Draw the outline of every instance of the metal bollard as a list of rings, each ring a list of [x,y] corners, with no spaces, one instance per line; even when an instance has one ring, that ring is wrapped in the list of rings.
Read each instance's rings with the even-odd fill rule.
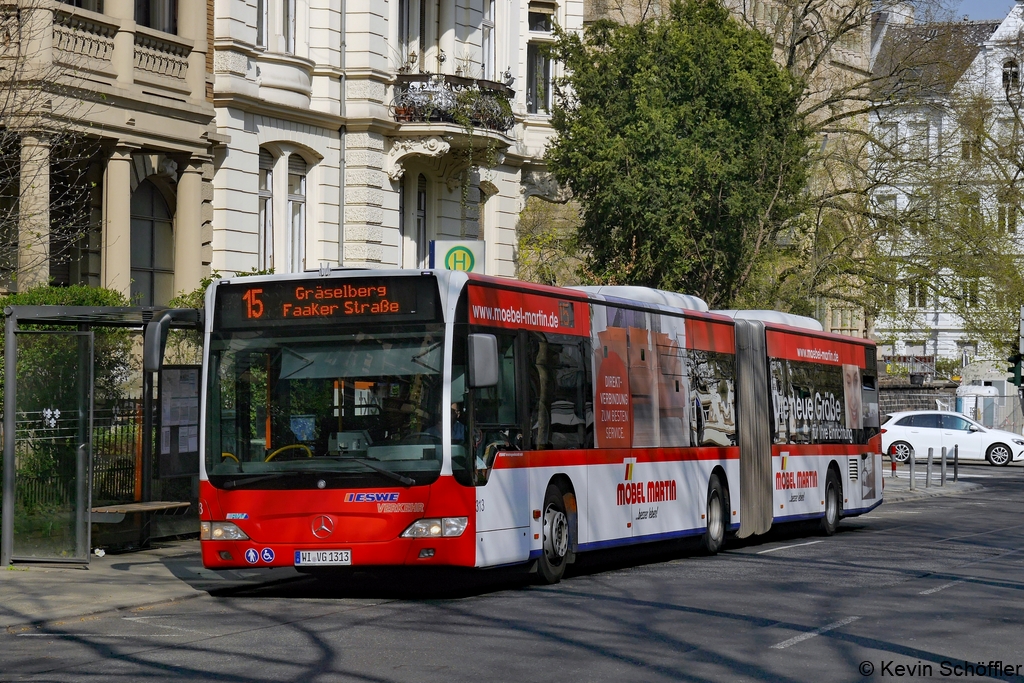
[[[909,463],[909,490],[915,490],[915,470],[916,452],[912,445],[910,448]]]
[[[947,447],[943,446],[941,451],[940,470],[940,486],[944,486],[946,481],[947,467]]]
[[[929,489],[931,480],[933,468],[933,453],[934,449],[930,447],[928,450],[928,453],[926,467],[926,480],[925,485]]]
[[[954,446],[953,471],[953,481],[954,483],[958,482],[958,444]]]

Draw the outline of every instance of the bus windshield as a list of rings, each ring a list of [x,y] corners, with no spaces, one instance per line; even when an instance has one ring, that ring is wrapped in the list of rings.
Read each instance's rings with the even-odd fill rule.
[[[211,483],[222,488],[328,488],[425,484],[436,480],[442,464],[441,436],[444,332],[441,324],[408,326],[361,326],[359,330],[332,329],[254,330],[212,333],[209,351],[206,468]]]

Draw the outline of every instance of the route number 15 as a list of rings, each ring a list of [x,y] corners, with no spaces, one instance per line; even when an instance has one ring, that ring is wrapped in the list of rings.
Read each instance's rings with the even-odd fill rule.
[[[256,288],[252,289],[248,289],[242,297],[246,303],[247,309],[247,318],[251,319],[256,318],[260,318],[264,312],[264,305],[260,297],[263,291],[261,288]]]

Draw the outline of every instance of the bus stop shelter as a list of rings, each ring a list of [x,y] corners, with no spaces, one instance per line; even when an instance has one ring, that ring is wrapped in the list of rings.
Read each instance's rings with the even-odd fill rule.
[[[3,457],[0,520],[0,567],[19,562],[89,563],[93,523],[119,523],[129,514],[139,521],[137,539],[129,546],[148,543],[152,514],[180,513],[191,507],[198,466],[198,363],[163,367],[164,349],[170,329],[198,356],[202,345],[202,310],[133,307],[14,306],[6,308],[3,373],[4,407],[2,425]]]

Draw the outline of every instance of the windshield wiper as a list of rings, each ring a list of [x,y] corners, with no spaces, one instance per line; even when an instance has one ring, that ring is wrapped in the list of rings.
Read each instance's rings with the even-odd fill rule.
[[[344,459],[348,459],[363,465],[376,472],[386,476],[399,482],[406,486],[412,486],[416,484],[416,480],[379,466],[366,459],[349,456],[343,456]]]
[[[232,479],[224,484],[225,489],[237,488],[237,487],[285,476],[289,476],[304,473],[309,471],[289,470],[280,471],[244,479]]]

